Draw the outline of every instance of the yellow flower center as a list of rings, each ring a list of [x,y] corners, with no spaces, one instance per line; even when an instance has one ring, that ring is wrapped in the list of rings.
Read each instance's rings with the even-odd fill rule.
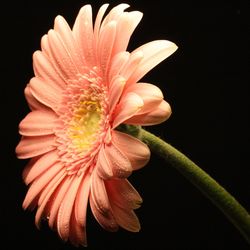
[[[81,152],[83,153],[89,150],[96,139],[97,134],[100,129],[100,125],[102,113],[102,110],[98,101],[80,101],[77,107],[74,109],[71,121],[70,120],[67,133],[72,142],[72,145],[77,152]]]

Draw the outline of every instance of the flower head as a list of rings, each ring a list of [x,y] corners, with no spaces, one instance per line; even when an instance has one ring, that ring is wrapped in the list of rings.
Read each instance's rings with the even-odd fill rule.
[[[72,30],[61,16],[56,17],[54,27],[41,39],[41,51],[36,51],[33,56],[33,66],[35,75],[25,89],[25,95],[31,111],[20,123],[19,130],[22,137],[16,149],[17,155],[20,159],[31,158],[23,173],[24,182],[30,186],[23,203],[24,209],[37,207],[35,222],[38,227],[42,218],[47,219],[50,227],[56,230],[63,240],[69,240],[76,245],[86,245],[86,209],[89,201],[93,215],[102,227],[111,231],[116,231],[119,226],[130,231],[137,232],[140,228],[140,224],[133,210],[139,207],[142,200],[140,196],[127,179],[131,172],[144,166],[149,160],[150,152],[147,146],[137,139],[116,130],[120,124],[151,125],[160,123],[167,119],[171,113],[170,105],[163,99],[163,95],[159,88],[151,84],[138,82],[147,72],[175,51],[176,45],[168,41],[159,40],[145,44],[130,53],[126,51],[130,37],[143,16],[139,11],[125,12],[129,5],[121,4],[115,7],[104,17],[108,5],[106,4],[100,8],[93,26],[91,5],[86,5],[81,8]]]

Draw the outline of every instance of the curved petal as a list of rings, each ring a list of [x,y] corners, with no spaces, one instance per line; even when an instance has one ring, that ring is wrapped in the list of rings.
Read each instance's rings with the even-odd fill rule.
[[[108,82],[112,82],[114,77],[116,77],[120,75],[120,71],[121,72],[128,61],[130,57],[130,53],[126,51],[124,51],[115,55],[112,59],[112,60],[108,74]]]
[[[143,15],[141,12],[137,11],[134,11],[130,12],[126,12],[122,14],[118,21],[117,26],[117,35],[113,52],[114,55],[120,52],[120,51],[124,51],[126,50],[131,36],[137,26],[141,20]]]
[[[88,202],[90,189],[90,175],[91,174],[87,173],[82,180],[81,184],[80,184],[76,198],[75,205],[75,215],[77,223],[79,223],[82,227],[86,227],[86,215]]]
[[[99,211],[93,199],[92,195],[90,195],[90,198],[89,198],[91,210],[95,218],[98,222],[105,230],[113,232],[117,231],[119,227],[112,213],[105,214],[105,215]]]
[[[29,137],[23,136],[16,148],[16,153],[18,158],[21,159],[25,159],[34,157],[46,153],[55,149],[55,136],[53,135],[48,135],[44,136],[35,136]]]
[[[57,150],[53,150],[45,154],[38,158],[32,158],[29,163],[26,167],[23,172],[23,178],[27,186],[30,183],[46,170],[58,161],[58,157],[59,158]]]
[[[109,5],[110,4],[103,4],[98,11],[95,21],[94,26],[94,49],[97,50],[98,45],[98,41],[99,37],[100,29],[102,22],[103,17]]]
[[[110,86],[108,98],[109,98],[109,113],[112,114],[112,113],[120,99],[124,89],[126,82],[126,81],[123,77],[119,76],[115,76],[112,81]]]
[[[140,230],[140,223],[136,215],[133,210],[123,209],[125,208],[120,208],[119,206],[113,205],[112,207],[114,216],[118,224],[125,229],[132,232],[139,232]]]
[[[109,160],[107,155],[106,154],[104,147],[102,146],[99,152],[98,156],[97,165],[96,163],[97,172],[101,178],[106,179],[108,179],[112,177],[113,175],[112,166]]]
[[[44,105],[35,98],[32,94],[30,88],[30,84],[27,84],[27,85],[24,91],[25,97],[29,106],[31,110],[51,110],[50,108]]]
[[[91,68],[92,67],[96,64],[94,42],[93,26],[92,17],[92,10],[91,5],[84,5],[80,10],[73,27],[73,35],[79,47],[84,59],[85,65]]]
[[[101,32],[100,35],[98,46],[98,51],[99,57],[98,55],[100,66],[101,68],[103,73],[106,74],[106,72],[109,67],[110,60],[112,55],[112,51],[116,35],[116,22],[114,21],[112,21],[105,26]]]
[[[156,109],[144,114],[136,115],[132,117],[125,121],[124,122],[124,123],[132,125],[137,125],[148,126],[157,124],[161,123],[165,121],[170,117],[171,113],[171,108],[169,104],[164,100],[163,100]]]
[[[146,165],[148,162],[150,158],[150,151],[147,145],[142,142],[134,137],[131,136],[127,134],[119,132],[114,130],[112,133],[112,140],[127,157],[129,160],[134,171]]]
[[[109,200],[107,195],[106,190],[103,179],[102,180],[97,173],[95,172],[92,173],[91,186],[91,196],[96,208],[97,208],[100,213],[104,215],[104,216],[109,214],[111,211]]]
[[[75,175],[73,178],[72,182],[66,194],[65,195],[58,212],[57,225],[57,230],[61,238],[66,241],[68,239],[70,231],[70,224],[71,214],[73,210],[75,200],[79,186],[83,177],[83,173],[79,176]]]
[[[48,82],[44,82],[44,81],[36,77],[33,77],[30,81],[30,90],[32,95],[40,102],[46,106],[52,108],[52,109],[56,109],[56,108],[61,101],[62,95],[62,90],[58,88],[54,85],[48,84]]]
[[[127,156],[126,156],[113,142],[108,145],[106,145],[105,150],[106,156],[110,165],[112,168],[112,170],[114,177],[121,178],[125,178],[129,176],[133,170],[130,162]]]
[[[65,177],[65,171],[63,170],[56,175],[42,191],[38,201],[38,208],[35,217],[35,223],[38,229],[39,227],[40,229],[40,223],[42,216],[48,217],[49,215],[50,214],[45,214],[45,208],[49,201],[52,195]]]
[[[33,55],[33,67],[35,75],[35,76],[40,78],[46,82],[52,83],[56,85],[57,87],[62,89],[65,87],[65,83],[63,78],[61,78],[59,74],[56,71],[50,61],[44,53],[38,50],[39,51],[35,51]]]
[[[52,229],[53,228],[57,219],[59,208],[62,203],[63,200],[73,180],[72,176],[66,175],[66,176],[57,189],[57,191],[53,193],[53,194],[51,197],[51,202],[49,212],[49,225]]]
[[[137,115],[146,113],[158,108],[156,107],[162,102],[163,98],[163,94],[161,90],[156,86],[151,84],[145,83],[138,83],[130,86],[126,89],[126,93],[131,92],[135,93],[141,97],[143,101],[144,104],[140,111],[135,115]]]
[[[142,52],[144,56],[143,59],[136,70],[135,71],[131,76],[129,80],[129,82],[135,83],[139,80],[148,72],[158,64],[169,56],[176,51],[177,47],[175,44],[169,41],[163,40],[156,40],[143,45],[131,53],[133,53],[138,51]]]
[[[129,93],[121,99],[121,101],[116,108],[114,112],[114,119],[112,128],[114,129],[115,128],[126,120],[138,113],[139,111],[143,106],[143,101],[141,97],[134,93]]]
[[[65,46],[59,34],[54,30],[50,30],[48,33],[48,40],[51,58],[58,67],[64,78],[68,80],[70,79],[73,80],[77,79],[77,75],[80,73],[77,67],[70,54],[65,47]]]
[[[83,73],[85,69],[83,66],[84,65],[84,61],[80,52],[80,49],[73,36],[72,31],[69,26],[65,19],[61,16],[60,15],[55,18],[54,29],[59,35],[62,40],[65,47],[74,64],[79,72]]]
[[[38,136],[52,134],[54,133],[53,128],[54,130],[55,122],[58,118],[56,115],[53,111],[37,110],[31,112],[23,119],[19,125],[19,132],[21,135],[32,136]]]
[[[109,197],[113,204],[122,208],[128,209],[130,210],[139,208],[142,202],[142,198],[136,190],[130,183],[127,179],[111,179],[109,180],[105,180],[105,184],[107,191]]]
[[[26,209],[37,196],[45,187],[51,180],[53,178],[59,173],[62,168],[62,165],[59,163],[57,163],[52,166],[39,177],[33,182],[29,189],[23,202],[23,208]]]

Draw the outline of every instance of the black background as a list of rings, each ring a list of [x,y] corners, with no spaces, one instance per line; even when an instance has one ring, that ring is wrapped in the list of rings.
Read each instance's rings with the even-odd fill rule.
[[[165,139],[187,155],[213,177],[232,194],[249,210],[249,153],[249,83],[246,76],[249,56],[248,38],[249,22],[245,17],[246,5],[239,6],[239,1],[206,1],[195,2],[189,1],[158,1],[125,1],[131,5],[130,9],[142,11],[145,15],[132,37],[129,47],[130,51],[142,44],[157,39],[165,39],[175,42],[179,48],[177,52],[145,76],[143,80],[159,86],[172,107],[173,113],[170,119],[164,124],[148,128],[151,131]],[[104,1],[52,0],[54,1],[10,1],[1,7],[1,98],[1,172],[0,170],[2,190],[0,227],[2,232],[1,249],[23,248],[28,249],[75,249],[69,244],[63,242],[45,226],[39,232],[34,225],[34,213],[22,210],[21,204],[27,190],[21,179],[21,173],[27,161],[16,160],[14,149],[20,138],[17,131],[18,124],[28,111],[23,92],[25,85],[33,75],[31,58],[33,52],[40,48],[40,38],[52,27],[55,16],[59,14],[63,15],[71,26],[81,6],[87,3],[91,3],[95,13]],[[87,228],[89,249],[232,249],[247,250],[248,246],[239,233],[217,208],[178,172],[153,154],[150,163],[144,168],[135,173],[129,178],[145,200],[142,206],[137,212],[143,229],[136,234],[120,230],[116,233],[106,232],[95,222],[89,210]],[[120,1],[109,1],[112,8]]]

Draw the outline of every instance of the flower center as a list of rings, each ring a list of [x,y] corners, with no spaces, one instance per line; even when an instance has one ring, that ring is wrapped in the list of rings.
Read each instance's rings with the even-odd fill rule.
[[[57,111],[60,116],[58,127],[55,128],[56,132],[58,147],[60,158],[64,165],[69,175],[79,173],[88,169],[95,165],[96,155],[109,130],[108,97],[108,93],[106,85],[103,83],[102,79],[95,71],[91,71],[89,74],[81,75],[76,80],[68,82],[67,88],[63,94],[63,99]]]
[[[72,141],[73,146],[77,152],[84,152],[88,151],[91,147],[93,142],[95,142],[97,134],[101,127],[102,109],[98,101],[84,100],[85,101],[80,101],[78,105],[75,109],[67,131],[68,136]]]

